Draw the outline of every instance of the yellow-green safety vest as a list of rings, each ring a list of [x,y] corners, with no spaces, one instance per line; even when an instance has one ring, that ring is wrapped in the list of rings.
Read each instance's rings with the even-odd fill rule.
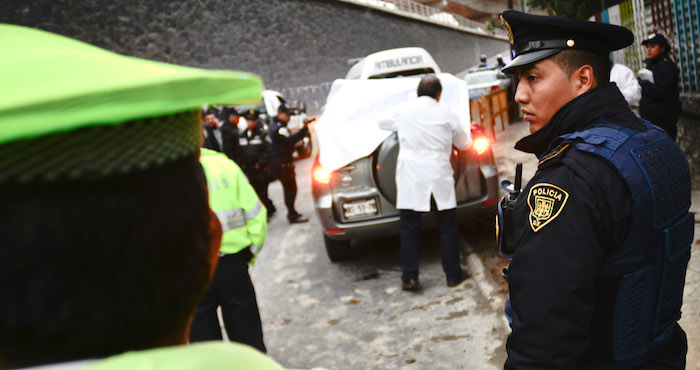
[[[203,342],[187,345],[158,348],[149,350],[135,351],[113,356],[89,365],[83,369],[88,370],[120,370],[124,369],[135,370],[179,369],[196,370],[224,370],[235,369],[258,370],[273,370],[284,369],[281,365],[257,350],[249,346],[237,343],[226,343],[219,341],[213,342]]]
[[[267,234],[267,211],[260,201],[256,193],[237,164],[221,153],[208,149],[202,148],[200,162],[204,168],[208,185],[210,207],[216,214],[221,224],[223,234],[220,252],[224,254],[236,254],[250,245],[254,258],[249,262],[252,264],[263,245]]]

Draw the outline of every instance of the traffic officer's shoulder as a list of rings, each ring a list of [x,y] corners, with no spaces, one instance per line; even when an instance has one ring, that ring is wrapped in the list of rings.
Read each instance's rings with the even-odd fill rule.
[[[232,160],[224,154],[216,151],[204,148],[201,148],[201,161],[210,163],[214,163],[218,165],[230,167],[235,171],[240,171],[239,166]]]

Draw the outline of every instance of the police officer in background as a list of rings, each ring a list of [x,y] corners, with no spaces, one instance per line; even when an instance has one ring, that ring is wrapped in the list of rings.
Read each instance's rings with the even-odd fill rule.
[[[208,108],[204,113],[202,118],[205,135],[203,147],[209,149],[223,153],[232,160],[236,161],[239,149],[238,146],[238,130],[237,125],[239,121],[240,115],[235,107],[227,106],[220,110],[214,107]]]
[[[666,38],[661,33],[652,35],[641,43],[646,47],[647,59],[645,60],[646,68],[639,71],[639,83],[641,87],[641,100],[639,104],[639,112],[641,117],[650,121],[667,131],[675,141],[677,130],[677,122],[682,108],[679,96],[679,71],[678,67],[669,55],[671,48]]]
[[[297,190],[293,160],[293,154],[296,143],[304,138],[308,133],[308,126],[304,125],[298,132],[292,133],[286,125],[295,111],[283,104],[279,107],[277,116],[272,119],[269,128],[269,135],[271,142],[269,153],[269,172],[272,181],[279,179],[283,186],[285,203],[288,211],[288,221],[291,223],[300,223],[307,222],[308,218],[304,217],[295,210],[294,206]]]
[[[538,170],[519,195],[517,189],[499,205],[499,247],[512,261],[505,273],[511,294],[506,309],[512,330],[505,346],[508,354],[505,369],[684,369],[687,346],[685,333],[678,325],[686,271],[694,229],[694,216],[688,212],[690,204],[690,178],[688,164],[683,153],[665,131],[634,115],[617,87],[609,81],[609,52],[633,44],[633,34],[623,27],[556,17],[532,15],[509,10],[501,16],[516,51],[516,57],[503,68],[504,72],[517,74],[519,82],[515,98],[530,125],[531,134],[517,142],[515,148],[539,157]]]
[[[247,124],[245,129],[239,132],[239,143],[240,153],[238,162],[262,202],[268,210],[267,216],[269,220],[276,211],[272,202],[268,196],[268,188],[269,182],[267,170],[266,170],[268,158],[267,154],[269,143],[267,134],[259,120],[259,114],[255,109],[251,109],[242,114]]]

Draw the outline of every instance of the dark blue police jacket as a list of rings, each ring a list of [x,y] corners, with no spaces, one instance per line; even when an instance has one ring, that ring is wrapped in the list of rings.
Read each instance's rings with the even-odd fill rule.
[[[506,309],[513,331],[507,342],[508,359],[505,369],[534,368],[563,368],[630,369],[660,361],[684,365],[686,343],[684,334],[678,325],[687,265],[694,233],[694,216],[688,212],[690,205],[690,174],[687,161],[681,150],[663,130],[633,116],[615,85],[605,85],[581,96],[561,108],[544,129],[520,141],[515,147],[537,154],[540,159],[538,170],[516,201],[512,230],[506,230],[515,241],[516,248],[507,273],[511,296]]]

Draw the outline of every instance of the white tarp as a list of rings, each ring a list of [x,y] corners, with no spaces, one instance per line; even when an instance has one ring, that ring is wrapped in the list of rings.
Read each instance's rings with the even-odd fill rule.
[[[416,97],[416,91],[420,78],[400,78],[365,80],[347,80],[341,79],[334,81],[329,93],[324,111],[316,124],[316,132],[318,137],[321,166],[331,171],[335,170],[371,154],[391,133],[379,128],[378,121],[389,114],[400,105]],[[470,136],[469,98],[466,82],[449,74],[443,73],[437,75],[443,87],[440,104],[456,114],[468,135]]]

